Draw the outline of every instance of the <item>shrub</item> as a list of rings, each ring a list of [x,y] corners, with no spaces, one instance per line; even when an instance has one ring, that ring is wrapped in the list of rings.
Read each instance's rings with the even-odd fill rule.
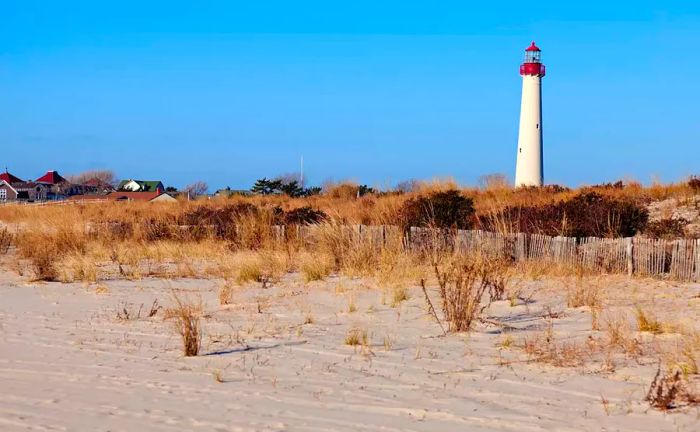
[[[643,207],[629,200],[616,200],[608,198],[594,192],[585,192],[564,203],[564,212],[570,225],[570,235],[576,237],[594,236],[599,237],[632,237],[645,226],[648,220],[648,211]]]
[[[85,233],[62,226],[55,231],[43,231],[41,227],[34,227],[32,231],[26,231],[19,234],[16,239],[19,255],[23,258],[28,259],[36,280],[54,281],[58,279],[59,274],[58,263],[67,255],[73,253],[77,255],[83,255],[87,246]]]
[[[690,223],[685,219],[681,218],[675,219],[669,218],[651,222],[647,224],[643,231],[644,235],[650,238],[663,239],[674,239],[686,237],[686,226]]]
[[[176,305],[166,311],[166,317],[171,318],[175,320],[175,330],[181,337],[183,348],[183,352],[185,356],[197,356],[201,347],[201,335],[200,319],[202,312],[202,306],[201,301],[198,303],[186,302],[173,293],[173,298]]]
[[[657,372],[650,386],[646,399],[652,407],[662,410],[667,410],[676,408],[682,405],[696,405],[700,404],[700,396],[691,390],[686,379],[684,379],[682,372],[679,368],[663,372],[660,364]]]
[[[700,191],[700,176],[691,176],[689,180],[688,181],[688,185],[695,193],[699,193]]]
[[[479,256],[451,256],[443,263],[435,260],[433,264],[436,278],[437,278],[444,316],[448,324],[449,331],[454,332],[469,331],[483,309],[481,305],[483,297],[487,290],[492,289],[491,283],[498,278],[493,277],[497,267],[493,266],[485,259]],[[425,293],[429,304],[432,304]]]
[[[404,229],[413,226],[430,226],[440,228],[445,228],[468,229],[472,227],[474,212],[473,200],[460,194],[458,190],[446,190],[448,191],[437,192],[424,196],[420,196],[405,202],[399,213],[400,221]]]
[[[546,234],[551,236],[592,237],[631,237],[644,228],[648,220],[648,211],[642,206],[628,199],[613,199],[591,191],[587,191],[578,194],[571,199],[539,206],[509,207],[503,210],[503,218],[512,222],[516,231],[528,233]],[[486,220],[481,223],[483,229],[493,230],[497,228],[492,221]]]
[[[328,216],[322,211],[314,209],[308,206],[306,206],[285,212],[282,218],[285,225],[300,225],[317,224],[323,221],[327,220]]]
[[[190,227],[190,232],[206,232],[213,229],[213,234],[216,238],[228,240],[236,240],[236,221],[245,216],[250,216],[257,217],[261,210],[255,205],[248,203],[238,203],[221,207],[198,206],[191,210],[181,215],[178,220],[178,224]]]
[[[145,240],[151,242],[153,241],[168,240],[177,238],[177,233],[174,229],[174,224],[164,220],[152,218],[143,221],[141,227],[144,239]]]

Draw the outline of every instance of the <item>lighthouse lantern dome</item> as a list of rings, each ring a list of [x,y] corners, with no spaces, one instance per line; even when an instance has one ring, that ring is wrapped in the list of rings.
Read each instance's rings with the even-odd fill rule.
[[[536,46],[534,40],[529,47],[525,51],[525,63],[541,63],[541,52],[540,48]]]
[[[541,77],[545,76],[545,66],[541,62],[541,52],[540,48],[536,46],[535,42],[532,42],[530,46],[525,49],[525,58],[523,63],[520,67],[520,74],[524,76],[528,75],[531,76],[537,76]]]

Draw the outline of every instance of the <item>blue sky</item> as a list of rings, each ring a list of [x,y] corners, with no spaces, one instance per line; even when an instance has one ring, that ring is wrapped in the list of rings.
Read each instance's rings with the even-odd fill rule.
[[[534,39],[542,49],[547,72],[543,85],[545,165],[545,182],[575,185],[627,179],[674,181],[700,171],[700,5],[696,2],[587,2],[351,1],[57,1],[5,0],[0,6],[0,164],[21,177],[37,177],[49,168],[68,174],[96,168],[113,168],[120,177],[153,178],[178,186],[202,179],[212,187],[249,187],[256,178],[298,171],[300,155],[304,155],[306,176],[312,184],[329,179],[350,179],[382,187],[410,178],[452,176],[464,184],[475,184],[482,174],[501,173],[514,177],[521,81],[518,71],[524,48]]]

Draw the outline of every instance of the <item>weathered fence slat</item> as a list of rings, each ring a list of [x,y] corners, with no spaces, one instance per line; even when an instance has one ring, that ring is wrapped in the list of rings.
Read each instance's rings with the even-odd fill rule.
[[[426,251],[434,247],[466,253],[482,253],[489,256],[502,256],[519,261],[544,261],[578,266],[602,272],[649,276],[665,276],[684,281],[700,281],[700,239],[667,241],[662,239],[630,238],[577,238],[520,233],[506,234],[476,230],[444,230],[419,227],[411,227],[402,233],[401,227],[384,225],[378,226],[353,225],[340,227],[340,235],[347,239],[380,248],[395,240],[408,250]],[[298,225],[292,233],[284,226],[273,226],[273,235],[277,241],[283,241],[293,234],[302,244],[311,245],[317,241],[318,225]]]

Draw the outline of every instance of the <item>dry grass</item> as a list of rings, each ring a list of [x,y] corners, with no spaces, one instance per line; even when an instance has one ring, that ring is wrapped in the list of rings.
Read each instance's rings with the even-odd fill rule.
[[[304,252],[298,255],[297,259],[298,267],[305,281],[308,282],[323,280],[332,273],[334,264],[332,258],[324,254],[316,254]]]
[[[9,250],[13,243],[14,239],[14,235],[5,227],[0,228],[0,254],[6,254]]]
[[[200,350],[202,337],[200,321],[203,310],[203,306],[201,300],[197,302],[190,301],[182,298],[173,292],[173,299],[174,305],[165,311],[166,318],[173,319],[175,323],[175,330],[181,337],[183,352],[184,356],[197,356]]]
[[[661,322],[660,322],[652,315],[644,311],[641,307],[637,306],[636,309],[636,320],[638,325],[639,331],[645,332],[649,332],[655,334],[660,334],[664,332],[664,330]]]
[[[358,308],[357,307],[356,301],[356,297],[354,293],[350,293],[347,298],[347,311],[348,313],[352,313],[357,312]]]
[[[410,296],[407,288],[403,286],[393,287],[391,298],[391,302],[390,304],[392,308],[396,308],[403,302],[409,300]]]
[[[219,303],[222,305],[230,305],[233,301],[234,286],[231,281],[225,280],[221,285],[219,289],[218,295]]]
[[[582,344],[575,341],[556,341],[552,322],[550,321],[545,331],[525,338],[523,343],[522,348],[527,355],[530,361],[547,363],[559,367],[576,367],[583,366],[586,362],[590,355],[586,347]]]
[[[582,277],[577,277],[567,285],[567,307],[573,308],[577,308],[585,306],[589,307],[591,310],[596,309],[600,309],[602,305],[602,291],[599,279],[585,279]]]
[[[290,266],[286,256],[283,253],[272,250],[262,250],[255,252],[242,252],[237,255],[236,263],[238,270],[236,277],[236,281],[240,284],[244,284],[248,282],[259,282],[265,288],[279,281],[283,274],[289,270]]]
[[[58,265],[58,280],[62,282],[69,282],[80,281],[93,283],[98,281],[98,267],[92,259],[83,255],[72,254],[65,257]]]
[[[87,240],[85,232],[74,224],[66,224],[43,228],[47,231],[31,230],[23,231],[17,236],[16,241],[20,258],[27,260],[36,280],[43,280],[50,281],[57,280],[59,275],[59,261],[69,254],[84,254],[86,250]]]
[[[347,333],[344,341],[345,345],[354,346],[369,346],[369,336],[367,330],[358,328],[352,328]]]
[[[644,353],[642,345],[640,341],[636,336],[631,329],[628,317],[624,314],[608,314],[604,320],[604,329],[607,336],[606,345],[609,350],[618,350],[624,354],[632,358],[638,358]]]

